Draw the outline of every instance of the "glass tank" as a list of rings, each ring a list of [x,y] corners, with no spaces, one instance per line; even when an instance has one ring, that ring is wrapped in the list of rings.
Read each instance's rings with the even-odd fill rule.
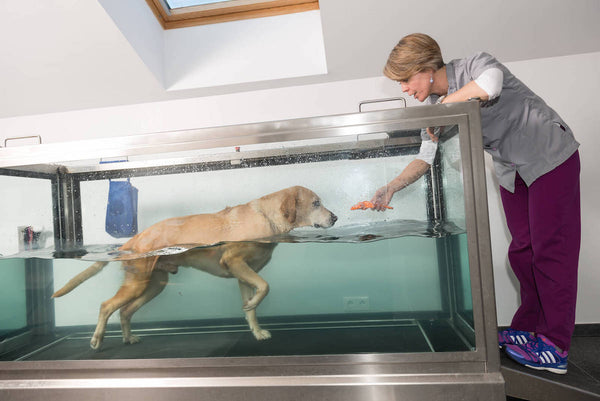
[[[281,367],[280,374],[297,371],[290,366],[335,364],[330,373],[367,358],[383,372],[498,374],[497,345],[490,344],[495,323],[485,195],[480,141],[477,104],[468,103],[325,117],[127,137],[112,143],[102,140],[1,149],[0,183],[3,188],[0,253],[0,369],[19,366],[26,376],[31,363],[93,365],[102,361],[127,361],[142,370],[163,360],[189,363],[200,367],[256,364]],[[415,183],[396,193],[385,212],[354,207],[358,202],[371,200],[376,190],[397,176],[418,154],[422,128],[441,127],[437,157],[428,172]],[[501,392],[501,379],[494,375],[490,399]],[[114,219],[123,225],[115,234]],[[239,372],[232,370],[224,374],[236,378]],[[117,197],[118,185],[128,190]]]

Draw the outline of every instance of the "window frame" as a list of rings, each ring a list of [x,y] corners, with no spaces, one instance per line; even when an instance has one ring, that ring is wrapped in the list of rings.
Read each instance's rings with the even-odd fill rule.
[[[225,3],[218,3],[170,9],[164,0],[145,0],[164,30],[173,29],[240,20],[273,16],[316,10],[320,9],[318,0],[232,0]]]

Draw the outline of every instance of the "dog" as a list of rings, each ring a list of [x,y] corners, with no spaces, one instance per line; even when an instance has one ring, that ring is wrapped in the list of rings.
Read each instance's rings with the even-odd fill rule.
[[[194,248],[182,253],[169,255],[147,256],[129,259],[125,257],[117,258],[123,264],[125,275],[123,284],[114,296],[102,303],[96,328],[90,343],[92,349],[99,349],[103,340],[108,319],[116,310],[120,308],[120,319],[124,344],[133,344],[139,342],[139,338],[131,334],[131,317],[138,309],[158,295],[167,284],[169,272],[174,273],[180,267],[190,267],[202,270],[219,277],[238,279],[245,316],[250,329],[257,341],[271,338],[270,332],[260,327],[256,315],[256,309],[269,291],[269,285],[258,273],[270,260],[276,243],[251,241],[289,232],[293,229],[306,226],[325,228],[333,226],[337,220],[337,216],[323,206],[320,199],[313,191],[301,186],[294,186],[270,194],[241,205],[226,208],[214,214],[201,214],[172,218],[161,221],[140,232],[120,247],[120,251],[131,251],[135,255],[142,255],[171,246],[214,245]],[[72,279],[63,287],[53,294],[53,298],[63,296],[103,269],[109,263],[104,261],[95,263]]]

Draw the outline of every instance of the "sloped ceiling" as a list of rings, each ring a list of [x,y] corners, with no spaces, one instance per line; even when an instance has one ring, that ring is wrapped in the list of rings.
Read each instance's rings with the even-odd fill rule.
[[[600,1],[596,0],[454,0],[320,0],[321,16],[328,74],[322,75],[168,92],[150,71],[98,0],[22,0],[0,2],[3,19],[0,29],[0,118],[177,99],[279,87],[301,85],[380,76],[382,67],[390,50],[403,35],[413,32],[425,32],[437,39],[447,60],[484,50],[506,62],[600,51]]]

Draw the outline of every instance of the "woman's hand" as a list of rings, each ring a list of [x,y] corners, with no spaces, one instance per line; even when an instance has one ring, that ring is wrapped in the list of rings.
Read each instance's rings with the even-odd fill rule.
[[[441,127],[428,127],[426,128],[426,132],[434,143],[439,141],[439,136],[444,132],[445,128],[444,126],[439,126]],[[438,131],[436,134],[436,130]]]
[[[394,191],[390,190],[387,185],[378,189],[375,194],[371,201],[374,205],[374,209],[378,211],[382,211],[386,210],[386,206],[388,206],[394,194]]]
[[[430,166],[427,162],[419,159],[415,159],[408,164],[401,173],[386,185],[378,189],[371,200],[375,210],[380,211],[386,210],[386,206],[390,203],[395,192],[402,190],[422,176],[426,173]]]
[[[434,127],[428,127],[427,129],[426,127],[426,132],[429,136],[433,142],[438,142],[439,138],[434,134]]]

